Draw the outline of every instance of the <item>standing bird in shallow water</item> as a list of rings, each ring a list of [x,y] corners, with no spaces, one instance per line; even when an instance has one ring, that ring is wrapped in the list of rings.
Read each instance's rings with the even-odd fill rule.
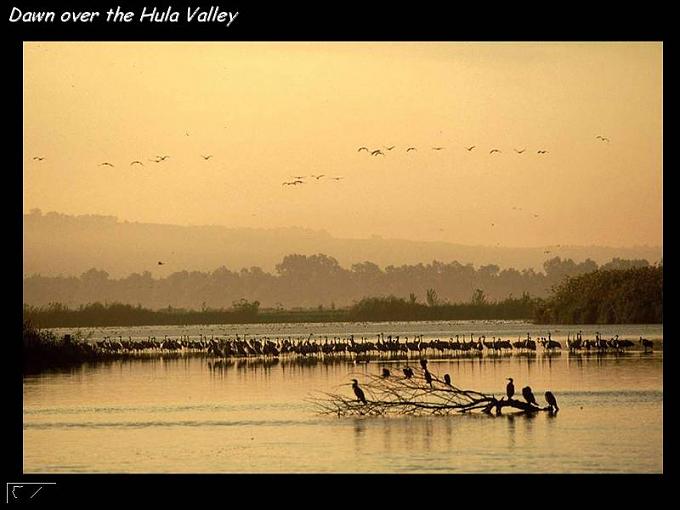
[[[353,390],[358,400],[362,402],[363,404],[367,404],[367,403],[363,390],[358,386],[358,382],[356,379],[352,379],[353,382],[352,385]]]
[[[420,364],[423,370],[427,370],[427,366],[428,360],[426,359],[421,359],[420,362]]]
[[[444,377],[445,384],[451,386],[451,379],[449,374],[445,374]]]
[[[552,412],[554,407],[554,411],[559,411],[559,408],[557,404],[555,396],[550,391],[546,391],[545,396],[546,401],[549,405],[551,409],[550,409]]]
[[[534,395],[530,387],[528,386],[527,386],[522,389],[522,394],[527,403],[532,404],[538,406]]]
[[[406,379],[410,379],[414,374],[412,369],[409,367],[407,367],[402,370]]]
[[[390,376],[391,375],[389,369],[385,368],[383,368],[382,371],[382,377],[386,378]]]
[[[515,390],[512,378],[508,378],[509,383],[507,384],[506,389],[506,393],[508,397],[508,399],[511,399],[514,394]]]

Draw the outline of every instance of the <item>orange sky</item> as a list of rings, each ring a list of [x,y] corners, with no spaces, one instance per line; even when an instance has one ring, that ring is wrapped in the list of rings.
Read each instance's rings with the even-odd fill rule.
[[[72,214],[107,214],[131,221],[182,224],[217,224],[238,227],[303,227],[322,229],[340,237],[378,236],[500,246],[662,244],[662,44],[653,43],[36,43],[24,45],[24,211],[35,208]],[[383,150],[385,157],[356,151],[361,146]],[[306,176],[304,185],[282,186],[296,175]],[[149,160],[164,153],[171,157],[159,164]],[[597,134],[610,138],[609,143],[596,139]],[[98,166],[106,160],[115,167]]]

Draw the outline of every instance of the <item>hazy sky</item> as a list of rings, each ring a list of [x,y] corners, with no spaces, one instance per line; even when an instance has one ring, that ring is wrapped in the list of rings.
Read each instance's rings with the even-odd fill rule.
[[[662,244],[662,44],[656,43],[92,43],[35,43],[24,46],[24,208],[75,214],[107,214],[131,221],[180,224],[216,224],[237,227],[308,227],[344,237],[380,236],[500,246]],[[297,175],[306,176],[304,185],[282,186]],[[356,151],[361,146],[384,151],[385,157]],[[171,156],[161,163],[151,162],[158,154]],[[319,181],[308,176],[326,174]]]

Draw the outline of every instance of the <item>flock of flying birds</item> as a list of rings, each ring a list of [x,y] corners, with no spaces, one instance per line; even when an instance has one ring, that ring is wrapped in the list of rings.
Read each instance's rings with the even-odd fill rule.
[[[148,161],[156,163],[160,163],[170,158],[170,155],[158,155],[153,159],[149,159]],[[108,161],[103,161],[96,166],[102,166],[115,167],[115,165]],[[139,160],[135,160],[129,163],[130,166],[137,165],[145,166],[143,162]],[[207,155],[201,154],[201,158],[205,160],[210,160],[213,156],[210,154]],[[34,156],[32,160],[41,161],[47,159],[42,156]]]

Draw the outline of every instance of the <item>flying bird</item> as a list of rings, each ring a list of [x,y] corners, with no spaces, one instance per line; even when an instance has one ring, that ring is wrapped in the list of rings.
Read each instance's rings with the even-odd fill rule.
[[[436,150],[437,151],[442,150],[446,147],[432,147],[432,150]]]
[[[163,265],[164,265],[164,262],[160,261],[159,260],[157,265],[160,265],[158,266]]]
[[[157,155],[156,157],[161,161],[165,161],[164,160],[169,158],[171,156],[166,155],[162,156]]]
[[[300,180],[304,179],[307,176],[292,176],[293,179]]]
[[[366,147],[360,147],[357,152],[359,152],[363,150],[366,150],[364,151],[369,152],[369,149]]]
[[[395,147],[394,145],[389,147],[384,146],[385,149],[386,147],[386,150],[390,151],[394,149]]]
[[[546,150],[538,150],[537,153],[540,154],[545,154],[549,152]]]
[[[609,142],[611,141],[607,138],[599,135],[595,137],[604,142],[610,143]]]
[[[526,149],[522,149],[520,152],[520,150],[514,149],[516,153],[521,154],[524,152],[525,152]]]
[[[417,150],[416,147],[408,147],[406,150],[406,152],[408,152],[412,150]]]
[[[107,166],[114,167],[114,165],[108,162],[103,162],[98,165],[99,166]]]
[[[130,162],[130,165],[139,164],[143,166],[144,166],[142,162],[138,160],[137,160]]]
[[[371,155],[375,156],[379,155],[383,155],[384,157],[384,153],[381,150],[377,149],[373,151],[372,150]]]
[[[331,179],[338,181],[344,178],[345,177],[339,176],[337,177],[331,177]]]
[[[465,149],[469,152],[476,148],[476,146],[472,146],[468,147],[465,147]]]
[[[501,150],[497,149],[494,149],[490,150],[489,154],[492,154],[496,152],[501,153]]]
[[[45,157],[34,156],[33,159],[34,160],[36,160],[41,161],[45,159]]]
[[[212,156],[213,155],[202,155],[201,153],[201,157],[205,160],[209,160]]]
[[[318,180],[325,176],[325,174],[321,174],[319,175],[313,175],[311,176]]]

